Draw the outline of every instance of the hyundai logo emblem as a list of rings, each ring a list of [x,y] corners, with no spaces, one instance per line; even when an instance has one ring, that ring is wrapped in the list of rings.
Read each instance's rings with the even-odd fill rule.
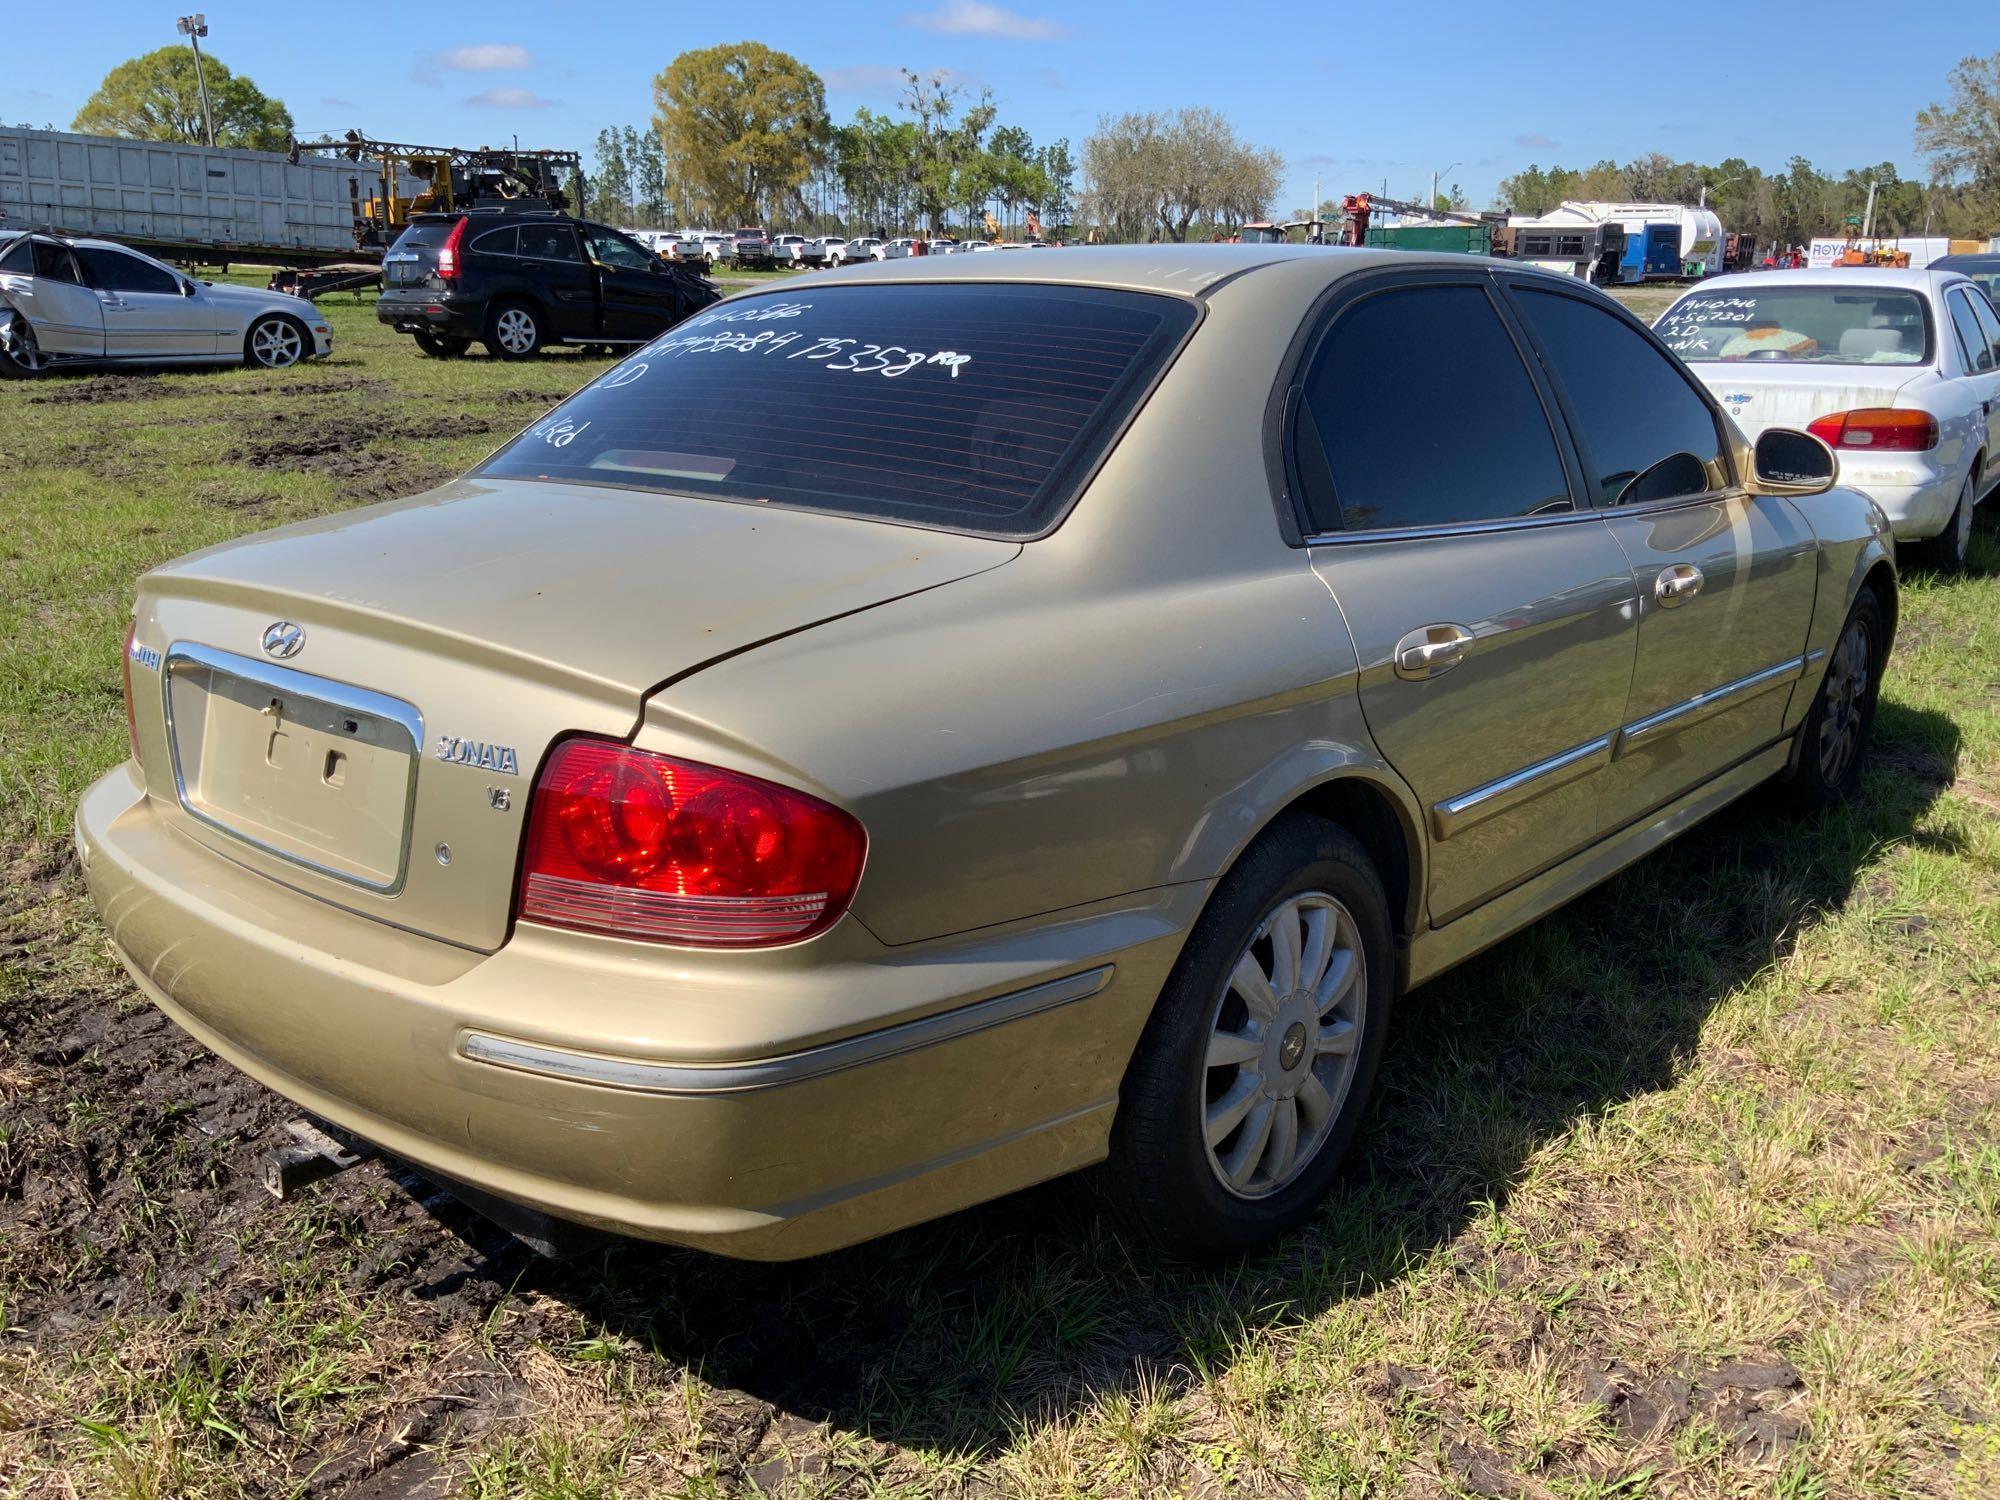
[[[270,656],[280,659],[288,659],[298,654],[304,644],[304,630],[298,625],[290,621],[281,620],[272,622],[262,634],[262,648]]]

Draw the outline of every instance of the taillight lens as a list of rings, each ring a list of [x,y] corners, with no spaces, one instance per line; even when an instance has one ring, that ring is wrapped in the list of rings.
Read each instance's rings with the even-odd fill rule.
[[[446,239],[439,248],[434,274],[441,280],[457,279],[461,272],[459,261],[467,221],[461,218],[455,222]]]
[[[830,927],[844,911],[859,880],[866,847],[865,832],[852,816],[820,800],[764,780],[589,738],[564,740],[550,755],[532,791],[519,908],[522,919],[620,936],[701,946],[752,947],[796,941]]]
[[[136,763],[140,762],[140,751],[137,733],[131,671],[136,631],[136,620],[128,629],[121,655],[123,693],[128,732],[128,742],[132,759]]]
[[[1867,408],[1821,417],[1810,424],[1807,430],[1836,450],[1921,451],[1937,446],[1938,428],[1935,419],[1927,413],[1915,410],[1884,408]]]

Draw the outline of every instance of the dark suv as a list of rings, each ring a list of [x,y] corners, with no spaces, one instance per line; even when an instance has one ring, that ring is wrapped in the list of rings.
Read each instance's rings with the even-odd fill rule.
[[[554,210],[475,207],[463,211],[417,214],[384,257],[384,278],[377,319],[413,336],[422,352],[438,358],[456,357],[478,340],[498,359],[527,359],[552,342],[609,348],[641,344],[720,297],[713,284],[688,268],[670,264],[616,230],[577,220]]]

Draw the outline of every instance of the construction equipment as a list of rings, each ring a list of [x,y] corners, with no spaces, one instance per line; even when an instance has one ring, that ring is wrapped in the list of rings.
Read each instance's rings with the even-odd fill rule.
[[[493,200],[539,199],[558,211],[570,209],[565,182],[572,182],[580,195],[583,183],[581,156],[572,151],[414,145],[375,140],[352,128],[343,137],[293,143],[288,156],[295,165],[303,154],[329,156],[375,167],[376,189],[364,198],[358,177],[349,180],[355,249],[383,249],[393,241],[415,213],[451,210]]]
[[[1850,225],[1846,233],[1844,245],[1831,261],[1834,267],[1866,267],[1908,269],[1912,260],[1908,249],[1883,245],[1878,237],[1864,246],[1861,230]]]
[[[1384,242],[1370,238],[1371,219],[1378,213],[1385,211],[1428,220],[1434,223],[1421,227],[1435,227],[1436,221],[1465,225],[1484,225],[1490,231],[1493,226],[1505,224],[1505,216],[1499,214],[1436,208],[1365,192],[1345,196],[1342,201],[1342,217],[1339,237],[1334,243],[1353,246]]]

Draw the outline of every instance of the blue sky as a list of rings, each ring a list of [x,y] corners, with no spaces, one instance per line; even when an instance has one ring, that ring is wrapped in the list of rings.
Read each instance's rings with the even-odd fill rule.
[[[302,133],[359,126],[373,136],[423,142],[588,147],[600,126],[648,120],[653,76],[680,50],[751,38],[799,56],[824,77],[835,118],[894,104],[898,67],[945,71],[970,88],[991,87],[1006,121],[1080,144],[1100,114],[1205,103],[1225,112],[1249,140],[1278,149],[1288,164],[1282,212],[1309,203],[1316,174],[1324,195],[1366,189],[1420,197],[1434,168],[1482,204],[1502,177],[1531,162],[1581,165],[1657,151],[1704,161],[1735,154],[1774,169],[1795,152],[1832,171],[1889,159],[1916,174],[1910,127],[1919,107],[1947,97],[1946,74],[1960,58],[2000,46],[1992,0],[1945,0],[1902,9],[1851,0],[1782,5],[1744,0],[1683,24],[1679,6],[1433,4],[1357,7],[1318,0],[1267,0],[1261,5],[1165,0],[1140,5],[1048,0],[800,0],[766,5],[488,0],[472,5],[363,5],[344,23],[334,9],[209,0],[210,50],[289,104]],[[81,11],[59,4],[13,4],[5,29],[16,65],[0,75],[0,121],[64,127],[107,70],[125,57],[175,40],[176,6],[99,0]]]

